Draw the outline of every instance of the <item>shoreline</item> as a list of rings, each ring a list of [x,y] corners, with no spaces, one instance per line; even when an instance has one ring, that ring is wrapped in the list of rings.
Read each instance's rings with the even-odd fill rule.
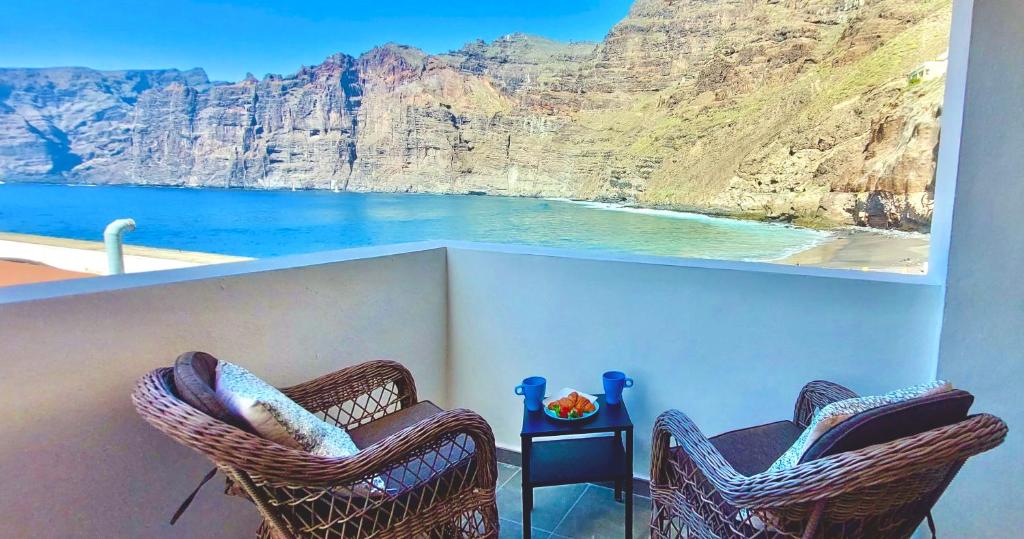
[[[660,207],[646,207],[602,201],[573,200],[567,198],[494,194],[506,198],[527,198],[579,205],[590,209],[633,213],[662,218],[728,222],[734,225],[766,226],[805,230],[816,236],[804,246],[795,246],[791,252],[783,252],[776,258],[759,260],[767,263],[912,274],[927,273],[929,235],[922,233],[879,230],[845,225],[832,228],[814,228],[791,223],[744,219],[697,211]],[[89,241],[0,232],[0,259],[9,258],[30,260],[68,271],[95,274],[105,274],[106,261],[102,243]],[[126,272],[147,271],[242,260],[250,258],[125,245]],[[83,187],[112,186],[163,189],[207,189],[265,191],[286,190],[266,188],[204,187],[139,184],[101,184],[46,182],[16,182]],[[481,196],[477,194],[436,193],[414,192],[409,193],[386,192],[382,194],[405,194],[435,196]],[[341,194],[372,194],[360,191],[342,191]],[[325,189],[302,189],[304,191],[333,192]]]
[[[849,228],[835,231],[812,246],[767,262],[774,264],[910,274],[926,274],[930,237],[922,234],[889,233]],[[40,277],[53,274],[52,270],[67,272],[68,277],[83,277],[104,275],[106,271],[106,256],[103,244],[99,242],[4,232],[0,232],[0,261],[5,263],[0,273],[22,274],[28,271]],[[124,245],[126,273],[162,270],[248,260],[252,258],[187,251]],[[27,265],[39,266],[30,269]]]
[[[927,274],[930,235],[925,233],[874,229],[849,225],[825,229],[810,228],[790,223],[750,220],[699,212],[661,208],[649,208],[605,202],[576,200],[560,198],[547,198],[551,200],[570,203],[601,210],[627,212],[671,218],[712,221],[716,220],[810,230],[821,234],[816,240],[807,246],[767,261],[774,264],[910,274]]]

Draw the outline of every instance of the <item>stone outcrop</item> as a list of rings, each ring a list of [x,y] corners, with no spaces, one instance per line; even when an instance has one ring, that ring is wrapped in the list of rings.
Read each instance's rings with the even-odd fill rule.
[[[630,12],[600,43],[563,43],[518,33],[437,56],[392,43],[355,57],[339,54],[288,76],[249,77],[237,83],[210,82],[201,70],[103,72],[82,68],[0,69],[0,179],[261,188],[310,188],[361,191],[476,193],[604,200],[756,218],[922,230],[929,226],[944,77],[941,70],[949,26],[950,0],[765,0],[637,0]]]

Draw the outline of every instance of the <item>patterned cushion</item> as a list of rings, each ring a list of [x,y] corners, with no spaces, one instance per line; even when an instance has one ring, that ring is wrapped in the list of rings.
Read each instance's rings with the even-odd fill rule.
[[[244,368],[229,362],[221,361],[217,364],[215,389],[218,399],[235,415],[242,418],[251,429],[263,437],[283,445],[302,450],[318,456],[353,456],[359,451],[349,436],[343,429],[326,423]]]
[[[797,465],[803,456],[821,436],[840,423],[857,414],[878,407],[897,403],[920,397],[937,394],[952,390],[952,385],[944,381],[934,381],[876,396],[861,397],[842,400],[829,404],[815,412],[808,426],[788,450],[768,468],[769,472],[779,471],[791,468]]]
[[[218,400],[236,416],[242,419],[251,430],[263,437],[280,444],[305,451],[318,456],[329,457],[355,456],[359,450],[349,435],[344,429],[327,423],[299,405],[275,388],[245,369],[232,363],[221,360],[217,364],[215,389]],[[385,491],[383,479],[375,476],[370,481],[373,490]]]

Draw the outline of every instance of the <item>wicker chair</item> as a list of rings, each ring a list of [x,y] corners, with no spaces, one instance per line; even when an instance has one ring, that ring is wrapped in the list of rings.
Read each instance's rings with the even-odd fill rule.
[[[139,380],[132,398],[138,411],[147,422],[179,442],[207,456],[228,479],[228,491],[250,499],[264,518],[257,535],[262,538],[498,537],[498,522],[495,493],[497,474],[494,438],[490,427],[479,415],[467,410],[442,411],[428,402],[418,402],[414,380],[408,370],[396,362],[375,361],[353,366],[281,391],[326,421],[347,428],[361,450],[356,457],[328,458],[285,447],[217,420],[190,406],[175,395],[172,368],[157,369]],[[370,487],[385,482],[387,495]]]
[[[787,429],[797,435],[808,424],[815,410],[835,401],[856,396],[854,392],[831,382],[815,381],[804,387],[797,401],[793,422],[780,422],[726,434],[708,440],[688,417],[675,409],[661,414],[656,420],[652,442],[651,487],[653,502],[652,537],[738,538],[909,538],[927,515],[932,527],[929,511],[966,459],[1001,444],[1008,430],[1002,420],[987,414],[972,415],[954,423],[890,441],[810,460],[783,471],[769,473],[763,470],[787,447],[780,443],[734,445],[730,460],[736,461],[736,447],[763,452],[760,465],[741,473],[723,453],[729,453],[725,437]]]

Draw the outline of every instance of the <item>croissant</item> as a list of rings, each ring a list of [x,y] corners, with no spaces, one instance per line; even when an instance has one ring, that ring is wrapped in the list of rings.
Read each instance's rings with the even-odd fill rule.
[[[580,397],[577,401],[575,407],[577,413],[581,415],[595,411],[595,406],[590,400],[583,397]]]
[[[549,407],[553,408],[557,407],[567,409],[575,409],[576,405],[579,400],[585,400],[580,397],[577,392],[572,392],[568,395],[551,403]]]

